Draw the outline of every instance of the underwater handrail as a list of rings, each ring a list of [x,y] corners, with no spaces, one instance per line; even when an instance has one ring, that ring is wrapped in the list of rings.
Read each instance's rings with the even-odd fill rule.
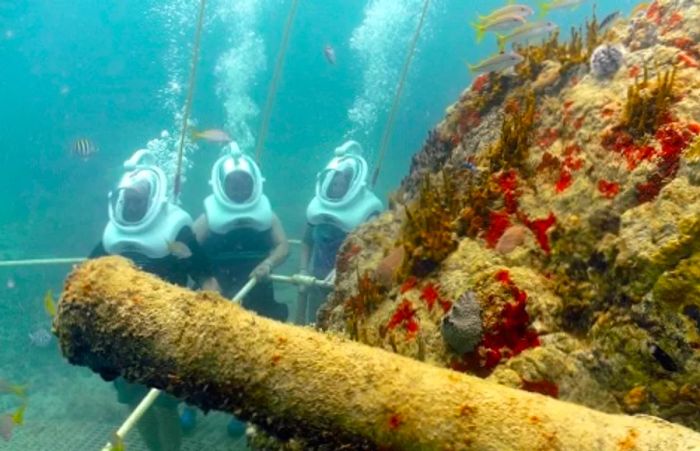
[[[70,257],[66,258],[52,258],[30,259],[21,259],[0,261],[0,267],[25,266],[38,266],[43,265],[66,264],[71,264],[80,263],[88,259],[85,257]],[[288,244],[301,245],[302,241],[298,239],[288,239]]]
[[[258,165],[261,165],[261,156],[269,125],[269,121],[271,116],[271,111],[276,97],[277,87],[282,70],[291,31],[291,28],[298,4],[298,0],[293,0],[287,19],[284,30],[280,49],[276,61],[274,72],[269,87],[265,106],[263,112],[263,116],[257,138],[255,153],[255,158]]]
[[[87,259],[84,257],[77,257],[73,258],[56,258],[34,259],[8,260],[4,261],[0,261],[0,267],[23,266],[47,265],[54,264],[70,264],[79,263]]]
[[[316,286],[326,288],[333,288],[334,284],[321,279],[317,279],[311,276],[300,274],[295,274],[291,276],[287,276],[274,274],[271,274],[267,277],[272,281],[304,286]]]
[[[181,186],[181,177],[183,153],[186,133],[187,133],[187,126],[191,109],[196,81],[196,75],[197,63],[199,56],[201,37],[206,0],[200,0],[199,13],[190,70],[190,75],[187,100],[186,101],[178,152],[178,157],[173,189],[174,199],[178,198]]]
[[[423,26],[430,0],[425,0],[418,24],[411,43],[402,71],[396,93],[393,100],[391,109],[383,132],[378,155],[370,187],[374,188],[378,178],[391,134],[392,134],[399,103],[405,83],[408,71],[410,67],[420,33]]]

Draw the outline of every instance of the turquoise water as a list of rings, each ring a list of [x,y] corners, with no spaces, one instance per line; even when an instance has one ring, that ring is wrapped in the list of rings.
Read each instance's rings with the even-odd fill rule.
[[[198,2],[181,0],[100,2],[83,0],[0,0],[0,194],[0,256],[2,260],[85,256],[99,240],[107,218],[107,194],[121,174],[121,162],[166,130],[175,136],[181,127],[178,116],[184,105]],[[313,193],[315,176],[331,156],[333,148],[350,138],[360,141],[373,165],[401,68],[424,0],[328,0],[299,2],[261,163],[266,179],[266,191],[290,238],[299,238],[305,221],[304,210]],[[52,443],[69,429],[76,423],[113,431],[125,415],[110,386],[85,370],[68,366],[59,356],[55,340],[46,347],[33,346],[27,335],[50,324],[42,306],[42,296],[48,287],[58,293],[69,266],[0,267],[0,378],[30,385],[30,395],[25,426],[17,428],[11,442],[0,441],[0,449],[53,449],[27,443]],[[253,150],[290,3],[286,0],[208,1],[192,116],[198,128],[223,128],[247,150]],[[496,51],[495,38],[476,45],[473,30],[467,25],[477,14],[473,1],[433,0],[417,48],[376,192],[383,200],[408,171],[411,156],[471,79],[464,62],[475,63]],[[182,204],[194,217],[202,213],[202,200],[209,192],[209,171],[220,150],[216,145],[202,143],[188,149]],[[578,8],[549,14],[567,36],[570,26],[582,24],[591,11],[591,1]],[[69,155],[72,141],[86,137],[99,146],[99,152],[86,162]],[[599,19],[618,8],[627,13],[635,3],[606,1],[596,4]],[[166,145],[159,156],[166,168],[172,164],[175,149]],[[328,64],[322,50],[327,43],[335,48],[337,65]],[[0,413],[15,407],[10,396],[0,395]],[[294,252],[281,272],[289,273],[297,266],[298,254]],[[479,2],[478,12],[485,13],[502,3]],[[295,297],[292,289],[280,288],[280,296],[289,302]],[[96,449],[91,445],[75,442],[71,449]]]

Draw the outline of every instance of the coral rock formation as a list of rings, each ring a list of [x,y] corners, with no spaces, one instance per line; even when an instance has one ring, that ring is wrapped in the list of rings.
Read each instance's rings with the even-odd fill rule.
[[[419,153],[395,197],[401,201],[379,219],[358,229],[349,239],[364,250],[345,272],[340,270],[320,324],[323,329],[346,334],[344,301],[357,293],[355,273],[375,269],[382,256],[399,244],[405,246],[407,258],[393,285],[385,287],[375,312],[363,318],[360,342],[515,387],[535,391],[610,412],[631,412],[657,415],[700,430],[700,256],[700,63],[700,6],[688,0],[655,1],[628,22],[619,21],[602,35],[594,18],[564,42],[556,35],[542,45],[517,48],[527,59],[513,73],[480,75],[448,111]],[[481,312],[482,338],[473,349],[449,347],[442,338],[440,325],[447,310],[424,303],[421,293],[435,286],[439,303],[447,306],[468,291],[473,291]],[[599,55],[593,57],[593,69],[587,63],[600,45],[625,47],[624,65],[601,78],[596,75]],[[415,326],[385,330],[387,325],[403,305]],[[502,252],[504,234],[516,226],[528,229]],[[416,265],[418,255],[427,255],[425,236],[430,236],[433,247],[427,263]]]

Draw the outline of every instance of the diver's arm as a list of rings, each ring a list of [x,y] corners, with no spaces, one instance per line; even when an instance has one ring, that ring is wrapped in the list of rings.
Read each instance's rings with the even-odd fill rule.
[[[177,241],[181,242],[189,248],[192,255],[183,262],[187,267],[187,273],[199,286],[202,290],[220,291],[219,285],[213,275],[213,271],[209,260],[206,254],[200,245],[193,230],[189,227],[183,227],[177,237]]]
[[[284,262],[288,256],[289,252],[289,244],[284,230],[280,221],[276,215],[273,215],[272,224],[272,236],[275,247],[267,258],[266,260],[271,264],[271,268],[275,268]]]
[[[273,214],[271,230],[274,247],[268,256],[251,272],[250,277],[254,277],[260,279],[267,277],[271,272],[273,268],[277,267],[285,261],[289,252],[289,246],[285,232],[277,216]]]

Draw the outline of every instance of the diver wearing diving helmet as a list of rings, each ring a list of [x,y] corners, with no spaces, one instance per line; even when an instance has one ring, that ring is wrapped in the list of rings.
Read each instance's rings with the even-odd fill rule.
[[[259,281],[243,300],[243,306],[263,316],[285,322],[288,313],[286,304],[275,302],[272,282],[265,279],[273,268],[283,263],[288,254],[288,242],[280,221],[272,209],[268,198],[263,192],[263,178],[258,166],[252,158],[241,151],[236,142],[232,142],[225,148],[225,152],[215,163],[212,169],[210,184],[213,192],[204,201],[205,213],[197,219],[194,229],[198,239],[212,263],[213,270],[223,295],[230,298],[244,286],[252,276]]]
[[[335,150],[335,156],[317,176],[315,195],[309,204],[306,212],[307,226],[303,237],[300,270],[301,274],[310,275],[317,279],[325,279],[332,278],[337,253],[347,234],[358,226],[382,211],[381,201],[372,193],[367,185],[368,166],[362,155],[362,147],[355,141],[348,141]],[[296,322],[300,324],[315,320],[317,311],[327,295],[327,290],[317,287],[301,288],[298,300],[297,317]]]
[[[109,221],[104,230],[101,242],[95,248],[88,258],[95,258],[106,255],[120,255],[130,259],[145,271],[154,274],[171,283],[187,287],[190,279],[203,289],[218,290],[208,259],[196,240],[192,227],[193,222],[189,214],[167,199],[167,178],[161,169],[155,165],[155,158],[146,150],[139,150],[123,164],[126,170],[115,189],[109,195]],[[148,410],[137,426],[149,450],[179,450],[181,442],[181,432],[177,408],[179,401],[166,394],[161,394],[152,409]],[[133,409],[147,393],[148,387],[127,382],[119,376],[114,381],[120,403],[127,404]]]

